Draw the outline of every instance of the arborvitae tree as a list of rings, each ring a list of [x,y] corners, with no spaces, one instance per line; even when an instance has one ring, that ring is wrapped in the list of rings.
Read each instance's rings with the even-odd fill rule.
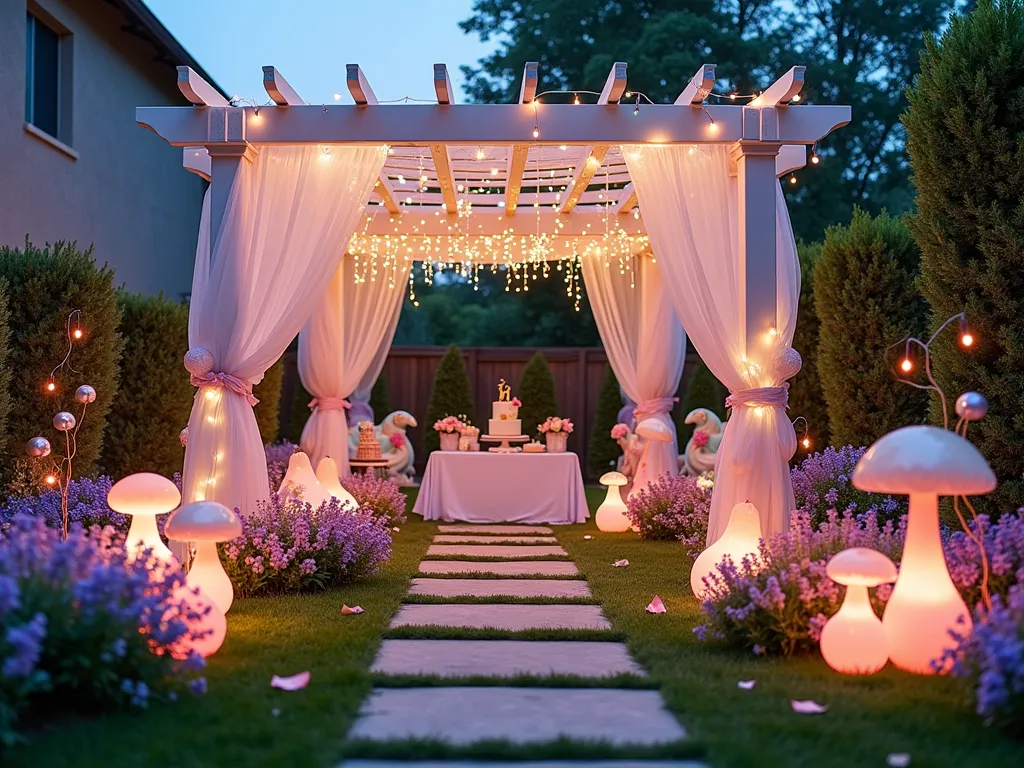
[[[7,422],[11,404],[9,389],[11,374],[11,369],[9,363],[10,330],[10,316],[7,293],[7,283],[0,278],[0,455],[3,455],[7,434]]]
[[[371,390],[369,404],[373,411],[375,422],[379,423],[391,412],[387,380],[383,370],[375,382]]]
[[[1024,488],[1024,285],[1024,95],[1024,4],[1018,0],[982,1],[972,13],[954,18],[940,39],[928,38],[921,59],[921,73],[909,95],[910,107],[904,116],[914,183],[918,192],[917,213],[908,224],[921,250],[921,289],[932,310],[932,330],[955,313],[966,311],[975,342],[968,351],[958,346],[956,330],[947,330],[932,347],[934,373],[950,404],[963,391],[976,390],[987,396],[990,406],[987,417],[970,427],[970,437],[993,467],[1001,483],[991,500],[1001,507],[1018,507]],[[931,419],[941,425],[941,406],[932,400]]]
[[[721,418],[725,418],[725,401],[728,391],[710,371],[704,362],[700,360],[690,375],[685,392],[676,417],[677,440],[681,451],[693,433],[694,425],[685,425],[684,420],[690,412],[698,408],[705,408],[715,413]]]
[[[789,414],[792,419],[802,415],[807,421],[808,432],[813,442],[812,448],[821,448],[829,443],[829,413],[822,390],[818,369],[819,322],[814,301],[814,268],[820,259],[822,247],[820,243],[799,245],[798,252],[801,269],[801,286],[797,323],[792,346],[801,354],[803,362],[800,373],[790,381],[789,400]],[[798,451],[794,459],[802,459],[804,454]]]
[[[520,399],[523,404],[519,411],[524,435],[536,436],[538,426],[551,416],[563,416],[559,413],[555,383],[549,367],[542,353],[536,352],[528,362],[521,375],[517,390],[512,394]]]
[[[618,412],[623,406],[618,382],[610,365],[607,365],[601,388],[598,397],[588,448],[588,468],[592,477],[596,478],[613,468],[622,452],[616,441],[609,435],[618,420]]]
[[[458,347],[451,345],[447,350],[436,371],[427,409],[427,421],[424,427],[424,443],[428,453],[438,449],[440,444],[439,434],[432,428],[435,421],[450,415],[455,416],[464,415],[473,418],[474,408],[469,377],[462,355]]]
[[[188,306],[161,296],[147,297],[122,291],[117,295],[121,317],[119,330],[125,344],[121,364],[120,385],[107,420],[101,463],[103,472],[117,478],[140,471],[154,472],[169,477],[182,469],[183,449],[179,441],[179,431],[187,425],[195,391],[182,364],[183,350],[188,349]]]
[[[884,213],[875,218],[856,208],[850,225],[828,228],[819,261],[814,271],[814,299],[819,322],[818,368],[823,394],[828,405],[832,443],[836,445],[867,445],[895,428],[925,421],[928,399],[918,390],[897,381],[895,365],[900,352],[890,347],[908,335],[920,336],[927,327],[928,310],[916,287],[920,253],[904,223]]]
[[[76,475],[90,474],[100,454],[106,417],[118,385],[118,366],[123,344],[117,331],[119,319],[113,269],[108,266],[97,267],[91,248],[81,252],[75,243],[58,242],[40,249],[28,242],[19,250],[0,245],[0,278],[7,280],[9,310],[12,318],[9,367],[18,374],[10,383],[11,410],[7,420],[7,437],[0,469],[9,480],[16,463],[25,466],[24,444],[35,435],[47,437],[58,453],[65,437],[52,426],[53,415],[62,410],[81,415],[81,407],[73,397],[79,385],[88,383],[96,389],[97,399],[90,406],[78,432],[74,471]],[[81,310],[82,339],[73,342],[71,363],[55,375],[55,391],[45,389],[52,369],[63,359],[68,349],[67,322],[75,309]],[[153,423],[153,430],[163,429],[163,424]]]
[[[283,356],[266,372],[262,381],[253,388],[254,396],[260,401],[254,408],[262,441],[266,444],[275,442],[278,438],[280,418],[280,409],[281,393],[284,375],[284,361]]]

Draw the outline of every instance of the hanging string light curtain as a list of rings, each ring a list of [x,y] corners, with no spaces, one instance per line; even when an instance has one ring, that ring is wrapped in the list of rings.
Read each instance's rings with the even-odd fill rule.
[[[684,366],[686,338],[654,258],[647,255],[633,259],[629,270],[619,268],[617,263],[604,263],[598,259],[584,259],[583,277],[601,339],[616,377],[627,396],[637,404],[634,412],[637,422],[650,418],[659,421],[673,433],[672,442],[651,442],[644,461],[636,472],[632,493],[647,487],[648,483],[665,474],[678,475],[678,448],[670,412],[674,404],[673,396],[678,386]]]
[[[374,368],[373,379],[379,374],[396,329],[410,266],[399,262],[380,269],[373,280],[359,283],[355,280],[356,260],[350,255],[345,255],[320,302],[299,336],[298,369],[303,385],[315,398],[310,404],[312,412],[302,432],[300,444],[315,466],[325,455],[334,458],[341,478],[348,476],[348,399]]]
[[[261,146],[253,162],[241,161],[229,195],[222,224],[211,251],[209,199],[205,202],[197,252],[189,321],[189,350],[185,362],[198,389],[191,414],[183,475],[183,502],[210,498],[247,513],[269,495],[265,454],[252,407],[252,389],[300,331],[329,282],[356,227],[386,157],[386,146],[334,147],[328,152],[314,145],[280,146]]]
[[[623,147],[665,287],[694,346],[713,374],[732,392],[733,411],[718,452],[708,539],[712,543],[724,532],[733,504],[750,500],[759,511],[764,535],[786,530],[794,501],[788,463],[796,448],[796,435],[786,412],[784,383],[773,370],[752,370],[745,361],[740,292],[738,232],[738,181],[729,174],[727,147],[710,146],[706,152],[690,153],[685,145],[638,145]],[[800,276],[794,237],[781,190],[776,183],[777,345],[783,350],[791,343],[796,321]]]

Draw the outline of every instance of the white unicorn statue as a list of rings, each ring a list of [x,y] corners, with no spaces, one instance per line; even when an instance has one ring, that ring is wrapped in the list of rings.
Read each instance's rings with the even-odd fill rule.
[[[714,469],[716,455],[723,436],[724,425],[717,415],[709,409],[699,408],[690,412],[685,419],[685,424],[696,424],[693,434],[685,447],[683,454],[679,456],[680,474],[697,476]]]
[[[417,426],[417,421],[409,412],[400,410],[392,412],[379,424],[375,426],[376,435],[381,447],[382,457],[388,461],[389,478],[400,485],[409,485],[413,484],[414,466],[414,452],[405,429]],[[349,428],[349,453],[351,459],[355,457],[358,444],[358,425]]]

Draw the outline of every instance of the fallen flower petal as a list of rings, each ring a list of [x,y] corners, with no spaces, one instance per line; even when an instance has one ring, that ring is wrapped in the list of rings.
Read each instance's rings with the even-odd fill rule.
[[[646,608],[646,612],[654,614],[662,614],[668,612],[660,596],[655,595],[650,603]]]
[[[791,706],[794,712],[804,714],[820,714],[825,713],[828,709],[828,705],[821,705],[811,700],[791,700]]]
[[[756,680],[746,680],[742,681],[738,681],[737,686],[740,689],[748,691],[753,689],[756,684]]]
[[[584,535],[583,539],[586,540],[590,540],[593,538],[592,535]]]
[[[271,686],[286,691],[295,691],[303,689],[309,684],[311,675],[310,671],[306,671],[287,677],[273,676],[271,682]]]
[[[629,565],[629,561],[626,559],[621,559],[623,560],[618,560],[613,563],[613,567],[624,567]]]
[[[905,768],[910,765],[911,761],[910,753],[892,753],[887,756],[887,765],[893,768]]]
[[[396,533],[400,531],[400,528],[398,527],[394,527],[392,528],[393,532],[397,532]]]
[[[341,611],[342,615],[348,615],[359,614],[365,611],[361,606],[350,607],[346,604],[343,604]]]

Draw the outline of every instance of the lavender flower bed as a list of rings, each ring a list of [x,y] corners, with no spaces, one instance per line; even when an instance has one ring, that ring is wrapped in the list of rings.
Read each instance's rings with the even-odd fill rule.
[[[342,486],[353,495],[361,512],[368,512],[383,520],[389,525],[403,524],[406,520],[407,498],[395,483],[387,479],[380,479],[372,475],[362,474],[353,474],[342,481]]]
[[[67,541],[62,541],[41,515],[15,517],[0,539],[0,749],[17,739],[14,729],[19,715],[32,708],[47,711],[74,706],[91,712],[118,707],[146,707],[150,701],[174,700],[186,688],[198,694],[205,690],[205,680],[194,675],[205,666],[202,658],[193,654],[181,661],[173,659],[170,650],[189,635],[186,620],[199,618],[173,596],[185,579],[179,570],[161,579],[154,579],[143,558],[126,565],[121,541],[111,528],[94,527],[87,533],[80,524],[72,527]]]
[[[647,539],[666,539],[677,538],[684,543],[692,554],[700,552],[705,546],[708,527],[712,482],[706,479],[686,476],[672,476],[666,474],[631,496],[627,503],[627,516],[641,537]]]
[[[969,527],[976,537],[981,530],[989,565],[989,594],[1006,597],[1013,586],[1024,581],[1024,507],[1015,514],[1004,514],[996,524],[991,524],[988,515],[979,515],[977,522],[971,521]],[[968,606],[976,606],[981,600],[982,565],[978,546],[960,529],[952,533],[943,543],[947,565],[954,583],[960,591]]]
[[[279,443],[265,445],[265,450],[270,488],[272,493],[277,491],[287,471],[289,460],[292,454],[299,450],[299,446],[289,441],[285,440]]]
[[[867,449],[863,447],[846,446],[838,449],[830,446],[807,457],[799,466],[792,469],[791,474],[797,510],[810,516],[812,523],[816,525],[827,520],[830,510],[837,510],[859,514],[874,510],[882,520],[897,520],[907,513],[908,503],[905,497],[897,498],[856,490],[850,481],[854,468]]]
[[[375,574],[391,556],[391,533],[388,521],[364,510],[354,513],[344,510],[336,499],[314,510],[309,504],[290,499],[283,503],[274,493],[268,502],[258,504],[256,510],[242,518],[242,536],[220,546],[223,562],[239,596],[307,590],[366,579]]]
[[[70,524],[79,523],[85,530],[95,526],[103,527],[110,526],[119,531],[126,532],[130,521],[127,517],[110,509],[106,501],[108,493],[113,483],[111,477],[101,476],[95,480],[84,478],[71,481],[69,485],[69,520]],[[18,515],[41,516],[51,528],[61,528],[61,496],[59,490],[47,489],[38,494],[22,497],[10,496],[0,508],[0,532],[6,531]]]

